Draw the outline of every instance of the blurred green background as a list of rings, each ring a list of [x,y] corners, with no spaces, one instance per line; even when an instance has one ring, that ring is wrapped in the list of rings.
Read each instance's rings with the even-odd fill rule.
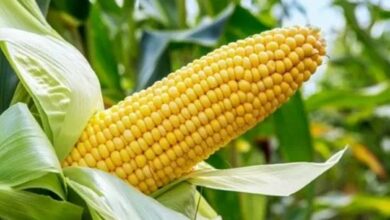
[[[281,198],[211,190],[199,189],[223,219],[384,219],[390,218],[390,185],[387,177],[390,167],[390,62],[390,1],[304,0],[237,0],[233,1],[223,0],[90,0],[37,0],[42,8],[47,10],[48,21],[64,38],[75,46],[87,57],[100,80],[106,107],[110,106],[130,94],[146,87],[169,73],[221,45],[275,27],[295,25],[311,25],[320,27],[328,44],[327,58],[312,80],[284,106],[269,118],[210,158],[208,162],[218,168],[236,167],[257,164],[279,163],[297,161],[323,161],[336,151],[349,144],[349,151],[339,164],[303,190],[293,196]],[[7,86],[16,85],[16,81],[7,82]],[[0,111],[8,104],[0,102]]]

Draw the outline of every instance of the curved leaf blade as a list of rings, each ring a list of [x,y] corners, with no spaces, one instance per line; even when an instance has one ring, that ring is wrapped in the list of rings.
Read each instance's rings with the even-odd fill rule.
[[[69,152],[79,137],[86,124],[93,113],[103,108],[103,103],[99,83],[95,74],[83,56],[71,45],[61,40],[49,36],[45,36],[14,29],[0,29],[0,35],[1,47],[5,53],[7,58],[16,72],[21,82],[32,97],[40,115],[43,128],[53,145],[60,160],[64,158]]]
[[[178,219],[188,219],[181,214],[167,208],[163,206],[153,199],[143,194],[114,176],[102,171],[88,168],[72,167],[64,169],[64,173],[67,178],[67,182],[71,188],[79,194],[85,201],[89,207],[95,211],[105,219]]]
[[[335,165],[339,161],[346,150],[346,148],[335,154],[324,163],[299,162],[282,164],[262,165],[220,170],[212,169],[206,169],[200,170],[188,175],[188,181],[193,184],[215,189],[251,193],[266,195],[281,196],[288,196],[296,192],[312,181],[320,175]]]
[[[139,70],[137,86],[137,90],[143,89],[150,85],[155,81],[160,79],[167,74],[170,69],[167,61],[169,56],[166,55],[167,49],[170,43],[192,43],[210,47],[216,45],[223,31],[226,22],[234,11],[234,7],[230,6],[225,10],[213,21],[209,23],[205,23],[191,29],[178,31],[144,31],[141,41],[141,57],[139,63]]]
[[[31,181],[49,173],[60,173],[61,171],[60,165],[53,149],[49,141],[27,108],[25,104],[15,104],[3,113],[0,117],[0,185],[5,185],[10,187],[14,187],[27,182]]]
[[[0,28],[15,28],[36,33],[45,34],[49,34],[53,36],[59,36],[55,32],[49,25],[46,21],[40,10],[40,9],[34,0],[25,0],[21,1],[17,0],[2,0],[0,3],[0,15],[1,13],[0,21]]]
[[[77,219],[81,219],[83,209],[80,207],[68,202],[55,200],[47,196],[21,191],[17,191],[9,189],[0,188],[0,218],[9,219],[55,219],[60,220]]]
[[[171,188],[155,197],[157,201],[161,203],[165,206],[184,214],[189,218],[193,219],[197,217],[196,219],[219,219],[218,214],[211,207],[199,192],[197,191],[195,186],[186,182],[181,182],[181,183]]]
[[[60,198],[63,200],[66,200],[65,189],[64,191],[63,184],[63,176],[60,176],[56,173],[49,173],[39,178],[38,178],[14,187],[14,189],[19,190],[36,189],[49,191],[55,194]]]

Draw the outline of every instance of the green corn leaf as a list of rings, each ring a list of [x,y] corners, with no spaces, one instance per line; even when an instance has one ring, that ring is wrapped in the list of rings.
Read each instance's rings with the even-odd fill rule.
[[[214,219],[218,218],[218,214],[214,211],[204,198],[200,194],[196,189],[196,187],[186,182],[181,182],[181,183],[172,188],[169,189],[160,194],[161,193],[156,192],[158,195],[154,198],[165,206],[179,212],[184,214],[191,219],[195,219],[195,216],[197,217],[196,219]]]
[[[42,14],[40,9],[34,0],[2,0],[0,3],[0,28],[14,28],[40,34],[48,34],[52,36],[58,37],[54,30],[49,26]]]
[[[4,185],[10,187],[16,187],[41,177],[49,173],[60,173],[61,171],[60,165],[52,147],[49,141],[27,108],[24,104],[16,104],[11,107],[0,116],[0,185]]]
[[[287,196],[296,192],[308,184],[320,175],[335,165],[340,160],[346,149],[346,148],[335,154],[324,163],[302,162],[266,165],[260,165],[237,168],[218,170],[210,167],[201,169],[188,175],[185,179],[191,183],[197,185],[215,189],[250,193],[266,195],[281,196]]]
[[[107,173],[99,170],[87,168],[72,167],[64,169],[64,173],[67,178],[67,183],[87,204],[93,215],[97,215],[104,219],[155,219],[188,219],[183,215],[163,206],[153,199],[143,194],[134,188],[130,186],[118,178]]]
[[[220,14],[213,22],[199,25],[199,26],[188,30],[172,31],[145,31],[141,40],[141,57],[139,63],[139,70],[137,86],[137,90],[143,89],[150,85],[155,81],[160,79],[170,72],[168,57],[170,57],[166,54],[169,43],[193,43],[205,46],[215,46],[223,30],[225,23],[233,11],[234,7],[228,7],[225,11]]]
[[[313,150],[310,132],[308,122],[307,116],[305,111],[303,101],[299,92],[298,92],[286,103],[279,109],[275,112],[274,117],[274,122],[275,130],[282,153],[286,160],[290,162],[299,161],[311,161],[313,158]]]
[[[371,87],[364,88],[358,89],[336,89],[324,92],[320,92],[310,96],[306,102],[306,104],[308,111],[314,111],[326,107],[330,107],[344,109],[358,108],[365,107],[374,107],[379,105],[388,103],[390,100],[389,94],[390,92],[390,87],[389,83],[384,82]]]
[[[58,201],[53,199],[48,196],[40,195],[28,192],[21,191],[17,191],[10,188],[0,188],[0,219],[30,219],[34,220],[47,219],[66,220],[71,219],[81,219],[83,209],[80,207],[68,202],[62,201]]]
[[[16,72],[21,82],[33,99],[39,113],[43,128],[55,148],[58,157],[62,159],[67,155],[80,135],[87,122],[93,113],[103,108],[101,93],[99,83],[93,71],[83,56],[74,48],[69,44],[59,39],[53,37],[40,35],[23,31],[12,29],[0,29],[0,45],[7,58]]]
[[[142,13],[147,17],[151,18],[169,28],[178,28],[180,25],[179,10],[178,6],[177,1],[173,0],[167,0],[163,2],[162,1],[154,0],[145,0],[143,1],[139,1],[139,5],[140,11],[139,13]]]
[[[118,62],[119,62],[115,56],[115,52],[113,48],[114,39],[111,39],[113,34],[108,27],[110,26],[104,22],[105,14],[103,10],[97,2],[91,8],[90,16],[87,24],[88,26],[88,30],[87,34],[88,40],[88,46],[90,61],[98,76],[103,88],[115,94],[122,94],[121,87],[120,76],[118,68]]]
[[[297,92],[291,99],[275,112],[273,117],[276,136],[277,137],[281,153],[287,162],[303,161],[312,161],[314,153],[307,115],[305,109],[305,107],[300,92]],[[303,215],[310,216],[312,203],[314,196],[314,184],[311,184],[301,193],[305,195],[308,207]]]
[[[50,5],[50,0],[36,0],[36,2],[41,12],[44,16],[46,16]]]
[[[10,66],[2,52],[0,50],[0,114],[8,108],[11,101],[17,85],[18,84],[18,80],[14,72]]]
[[[21,190],[27,190],[31,189],[40,190],[46,190],[51,192],[55,194],[60,198],[63,200],[66,200],[65,189],[64,191],[63,181],[62,177],[55,173],[49,173],[39,178],[38,178],[14,187],[14,189]]]
[[[39,33],[51,33],[55,35],[51,29],[46,23],[45,19],[41,15],[37,9],[36,5],[34,0],[22,1],[9,1],[8,0],[0,2],[2,11],[3,9],[7,13],[2,13],[0,19],[1,27],[14,27],[20,29],[32,31]],[[4,111],[9,105],[18,83],[19,82],[14,72],[9,63],[1,51],[0,60],[0,113]],[[46,15],[50,0],[36,0],[37,3],[42,14]],[[42,24],[43,28],[34,29],[31,24],[31,20],[21,20],[20,18],[24,16],[28,16],[35,21]],[[9,12],[16,13],[20,12],[22,14],[17,17],[8,15]],[[27,13],[31,13],[29,16]]]

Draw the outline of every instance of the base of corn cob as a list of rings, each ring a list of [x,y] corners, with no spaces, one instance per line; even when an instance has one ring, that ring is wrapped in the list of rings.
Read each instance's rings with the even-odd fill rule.
[[[319,30],[307,27],[293,27],[268,31],[221,47],[169,75],[148,88],[132,95],[110,108],[94,115],[91,119],[75,147],[64,161],[62,166],[83,166],[94,167],[112,173],[147,194],[151,193],[188,172],[199,162],[206,159],[217,150],[264,119],[288,99],[315,71],[325,53],[325,42],[320,38]]]

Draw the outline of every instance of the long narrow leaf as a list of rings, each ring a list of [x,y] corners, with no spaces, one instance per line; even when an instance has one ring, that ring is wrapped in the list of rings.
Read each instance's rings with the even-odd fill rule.
[[[313,158],[313,150],[310,132],[308,122],[307,116],[304,108],[303,101],[299,92],[298,92],[284,105],[277,111],[275,113],[273,118],[276,135],[278,139],[279,145],[283,155],[288,162],[303,161],[311,161]]]
[[[309,128],[309,124],[303,101],[300,92],[297,92],[289,101],[276,111],[273,117],[274,121],[275,132],[278,140],[280,150],[286,162],[305,161],[312,161],[314,153],[311,136]],[[315,195],[314,184],[311,184],[302,192],[305,196],[308,206],[305,210],[306,218],[310,218],[314,195]]]
[[[344,108],[348,109],[352,108],[367,107],[373,107],[390,102],[390,96],[388,95],[390,92],[390,85],[387,83],[382,83],[375,86],[356,90],[357,89],[352,89],[348,90],[344,89],[336,90],[331,90],[324,92],[320,92],[309,97],[306,104],[308,111],[312,111],[320,109],[325,107]]]
[[[266,165],[253,166],[221,170],[211,169],[205,169],[189,174],[188,181],[196,185],[215,189],[268,195],[281,196],[287,196],[299,190],[336,164],[340,160],[346,149],[345,149],[338,152],[325,162],[321,163],[299,162],[282,164]]]
[[[87,32],[90,61],[96,72],[98,76],[103,87],[112,91],[120,94],[121,90],[120,77],[116,58],[111,43],[114,41],[110,41],[110,34],[111,34],[106,25],[103,21],[105,15],[99,4],[95,3],[92,7],[89,18],[88,23],[88,32]]]

